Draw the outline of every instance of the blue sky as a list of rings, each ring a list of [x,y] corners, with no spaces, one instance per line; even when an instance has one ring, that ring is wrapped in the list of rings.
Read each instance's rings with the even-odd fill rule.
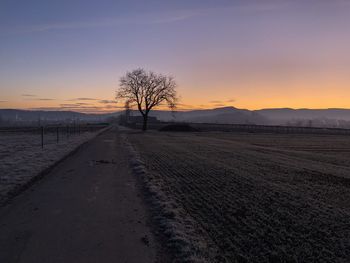
[[[117,109],[112,101],[120,77],[128,70],[139,67],[174,75],[178,82],[182,108],[202,108],[231,105],[250,109],[270,107],[309,107],[314,108],[337,107],[350,107],[349,75],[350,57],[348,50],[350,42],[349,22],[350,18],[350,2],[344,0],[262,1],[71,1],[14,1],[2,0],[0,6],[0,108],[34,108],[63,109],[70,108],[83,111],[111,111]],[[96,101],[76,101],[76,107],[68,102],[78,98],[90,98]],[[101,103],[106,99],[111,103]]]

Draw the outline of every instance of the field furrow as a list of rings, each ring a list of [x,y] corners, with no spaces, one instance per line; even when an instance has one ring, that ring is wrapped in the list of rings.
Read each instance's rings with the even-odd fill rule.
[[[229,262],[238,261],[242,262],[247,261],[260,262],[269,261],[306,262],[323,261],[327,262],[344,261],[350,258],[350,233],[349,180],[346,176],[350,170],[348,165],[341,166],[317,160],[317,154],[312,158],[305,157],[306,140],[299,155],[297,150],[285,149],[274,139],[274,135],[266,135],[264,146],[251,144],[253,139],[231,134],[214,134],[178,134],[153,132],[145,134],[129,134],[129,139],[139,153],[146,165],[150,177],[156,182],[167,198],[193,220],[181,223],[197,230],[196,234],[211,238],[210,243],[216,244],[219,255],[215,260],[222,261],[224,257]],[[265,142],[270,138],[270,144]],[[214,258],[208,259],[212,263]]]

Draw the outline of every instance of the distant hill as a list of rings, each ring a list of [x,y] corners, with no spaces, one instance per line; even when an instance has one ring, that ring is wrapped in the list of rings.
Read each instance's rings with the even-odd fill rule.
[[[188,111],[184,112],[179,111],[172,113],[168,111],[153,111],[150,115],[155,116],[160,120],[167,121],[180,121],[200,123],[215,123],[238,124],[253,124],[276,125],[308,126],[321,127],[333,127],[350,128],[350,109],[301,109],[279,108],[256,110],[239,109],[232,107],[224,107],[213,109]]]
[[[183,122],[204,123],[213,123],[230,124],[247,123],[260,124],[264,124],[269,123],[267,119],[261,115],[252,111],[247,110],[243,109],[239,109],[232,107],[224,107],[220,108],[210,109],[204,110],[182,111],[176,111],[173,113],[166,111],[154,111],[149,114],[156,117],[160,120],[167,121],[179,121]]]
[[[157,117],[158,120],[165,121],[190,122],[195,123],[208,123],[231,124],[252,124],[275,125],[309,126],[320,127],[333,127],[350,128],[350,109],[301,109],[279,108],[256,110],[239,109],[234,107],[223,107],[221,108],[186,111],[165,111],[157,110],[151,111],[150,116]],[[104,121],[109,118],[118,116],[121,112],[117,112],[108,114],[88,114],[70,111],[34,111],[10,109],[0,109],[0,121],[23,122],[34,122],[43,121],[54,122],[80,120],[83,121]],[[138,111],[132,111],[131,114],[135,116],[140,115]]]
[[[87,114],[71,111],[43,111],[37,110],[33,111],[29,110],[5,109],[0,109],[0,117],[2,121],[19,122],[31,122],[46,121],[57,122],[78,120],[85,121],[103,121],[107,118],[114,115],[118,113],[112,114]]]
[[[332,119],[350,121],[350,109],[340,109],[336,108],[324,109],[301,109],[279,108],[274,108],[270,109],[265,109],[254,111],[273,121],[277,121],[278,122],[295,119]]]

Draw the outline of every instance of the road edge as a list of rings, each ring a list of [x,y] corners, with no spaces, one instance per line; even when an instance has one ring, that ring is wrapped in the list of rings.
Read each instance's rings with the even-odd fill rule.
[[[19,195],[28,189],[43,178],[58,165],[76,153],[83,147],[98,136],[112,128],[112,126],[109,126],[97,132],[90,138],[75,147],[75,148],[68,152],[62,157],[53,163],[48,167],[47,167],[36,175],[34,176],[22,185],[19,185],[14,188],[7,193],[6,196],[5,200],[1,201],[0,204],[0,208],[8,205],[11,204],[12,200]]]
[[[197,263],[212,262],[202,254],[198,248],[199,246],[198,240],[188,238],[184,235],[187,231],[181,224],[178,215],[172,208],[171,203],[167,202],[161,190],[152,184],[148,177],[149,173],[140,155],[128,139],[126,134],[120,134],[123,143],[129,156],[129,165],[133,174],[139,182],[142,188],[144,197],[149,209],[155,235],[161,242],[163,244],[164,248],[172,258],[169,262]]]

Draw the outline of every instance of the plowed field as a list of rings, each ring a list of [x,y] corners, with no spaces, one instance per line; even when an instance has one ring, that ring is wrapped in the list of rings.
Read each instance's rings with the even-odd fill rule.
[[[163,133],[159,132],[129,133],[128,139],[139,154],[145,165],[151,180],[178,212],[175,220],[203,243],[194,253],[210,262],[350,262],[350,137],[330,135],[298,135],[215,133]]]

